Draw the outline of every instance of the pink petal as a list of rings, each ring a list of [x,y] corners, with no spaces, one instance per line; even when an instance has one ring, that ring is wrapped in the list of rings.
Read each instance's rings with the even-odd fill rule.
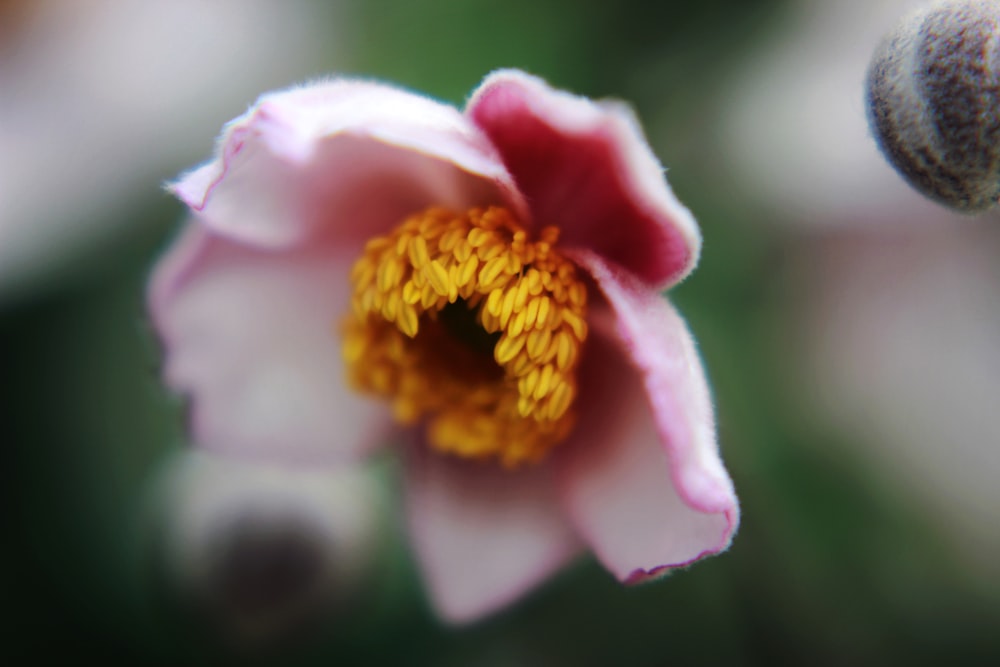
[[[494,464],[463,461],[428,451],[422,443],[408,459],[407,509],[412,542],[434,606],[442,617],[453,623],[471,622],[514,601],[565,564],[579,552],[579,544],[559,508],[547,468],[539,467],[518,471],[507,471]]]
[[[322,243],[278,254],[235,244],[191,223],[157,268],[150,286],[149,302],[154,323],[164,346],[164,375],[169,386],[189,397],[194,441],[210,449],[291,460],[352,459],[386,435],[390,419],[379,404],[363,399],[346,387],[337,327],[348,308],[348,272],[355,253]]]
[[[666,182],[663,169],[651,151],[633,114],[622,103],[598,103],[549,88],[543,81],[518,71],[504,70],[490,75],[473,95],[465,113],[490,136],[532,208],[535,224],[562,227],[561,245],[588,248],[625,267],[650,284],[665,287],[682,279],[696,265],[701,243],[700,232],[690,212],[678,202]]]
[[[411,93],[378,84],[346,80],[335,80],[264,95],[246,114],[230,123],[221,138],[215,159],[185,175],[169,188],[192,208],[212,231],[248,243],[275,248],[293,245],[320,227],[340,237],[369,237],[397,223],[407,214],[435,204],[462,210],[472,206],[497,202],[521,212],[524,205],[497,153],[486,137],[454,108]]]
[[[663,297],[620,269],[616,269],[592,253],[579,253],[573,258],[590,271],[611,307],[602,313],[598,303],[586,352],[586,364],[581,370],[580,420],[570,440],[560,446],[556,467],[560,493],[581,536],[589,543],[605,566],[624,582],[636,582],[727,548],[738,523],[738,500],[718,454],[712,408],[704,373],[692,339],[682,319]]]

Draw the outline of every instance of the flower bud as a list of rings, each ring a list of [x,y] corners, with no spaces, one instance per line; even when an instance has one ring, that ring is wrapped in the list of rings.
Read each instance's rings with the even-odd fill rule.
[[[1000,196],[1000,117],[997,110],[1000,99],[1000,42],[997,38],[1000,27],[1000,0],[954,0],[935,3],[909,16],[884,38],[869,67],[866,96],[870,125],[884,155],[911,185],[927,196],[960,211],[975,212],[994,206]]]
[[[329,627],[336,615],[351,612],[363,599],[363,590],[379,548],[380,508],[378,481],[368,470],[351,466],[295,468],[277,468],[258,462],[229,459],[201,450],[188,450],[165,465],[161,484],[154,487],[155,500],[163,518],[157,525],[166,591],[178,608],[224,647],[239,653],[265,651],[306,639],[313,628]]]

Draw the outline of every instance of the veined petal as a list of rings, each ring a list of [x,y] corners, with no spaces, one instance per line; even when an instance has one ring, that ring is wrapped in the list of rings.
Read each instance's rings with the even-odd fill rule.
[[[344,237],[370,237],[397,223],[407,214],[433,204],[463,210],[471,206],[497,203],[523,212],[524,205],[496,150],[482,132],[453,107],[396,88],[364,81],[334,80],[263,95],[247,113],[228,124],[219,142],[216,157],[168,187],[191,207],[201,221],[218,234],[265,247],[288,247],[318,229]]]
[[[411,451],[407,464],[407,512],[413,546],[433,604],[442,617],[454,623],[471,622],[514,601],[564,565],[580,551],[580,545],[558,505],[548,470],[545,466],[509,472],[491,464],[460,460],[435,454],[422,444]]]
[[[572,438],[561,446],[555,462],[561,497],[581,537],[588,542],[602,562],[622,581],[633,583],[726,549],[738,524],[739,508],[733,488],[718,453],[712,407],[703,370],[686,324],[662,296],[640,284],[639,280],[590,253],[579,253],[573,258],[592,274],[610,306],[603,314],[595,313],[581,376],[580,419]]]
[[[158,266],[150,285],[149,300],[151,315],[164,347],[164,377],[169,385],[189,399],[193,440],[207,449],[293,461],[353,459],[387,435],[390,424],[385,408],[350,391],[345,384],[337,322],[349,306],[348,269],[353,258],[321,244],[279,253],[242,246],[218,237],[196,225],[189,226]]]
[[[702,239],[692,215],[674,196],[631,111],[623,103],[600,103],[554,90],[541,80],[518,71],[502,70],[488,76],[470,100],[465,113],[491,138],[530,205],[535,224],[560,226],[562,246],[587,248],[623,266],[651,285],[665,288],[686,276],[696,265]]]

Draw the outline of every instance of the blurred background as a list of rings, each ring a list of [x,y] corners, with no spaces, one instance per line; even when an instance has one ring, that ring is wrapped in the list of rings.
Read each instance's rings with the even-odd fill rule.
[[[371,665],[998,664],[1000,652],[1000,220],[954,216],[911,192],[879,157],[864,122],[862,87],[867,61],[880,35],[916,2],[901,0],[618,0],[379,0],[3,0],[0,9],[0,380],[4,396],[2,514],[3,653],[21,662],[85,656],[137,664],[218,664],[226,661]],[[209,157],[218,129],[266,90],[337,72],[390,80],[459,105],[485,73],[500,66],[520,67],[581,95],[624,98],[634,105],[676,192],[698,217],[706,239],[700,268],[671,294],[696,334],[714,386],[723,454],[743,503],[743,523],[730,552],[652,585],[625,590],[591,559],[584,559],[521,603],[469,629],[444,628],[431,614],[399,531],[389,463],[356,472],[255,470],[193,452],[184,444],[183,406],[158,383],[158,348],[146,319],[142,295],[150,267],[176,232],[184,209],[160,188],[178,172]]]

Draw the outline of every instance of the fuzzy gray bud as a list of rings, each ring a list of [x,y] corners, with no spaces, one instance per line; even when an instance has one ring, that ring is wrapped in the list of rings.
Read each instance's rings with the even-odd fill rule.
[[[1000,0],[954,0],[936,3],[908,17],[884,38],[869,67],[867,86],[867,102],[870,126],[886,158],[913,186],[927,196],[953,208],[971,213],[993,207],[1000,198],[1000,23]]]

